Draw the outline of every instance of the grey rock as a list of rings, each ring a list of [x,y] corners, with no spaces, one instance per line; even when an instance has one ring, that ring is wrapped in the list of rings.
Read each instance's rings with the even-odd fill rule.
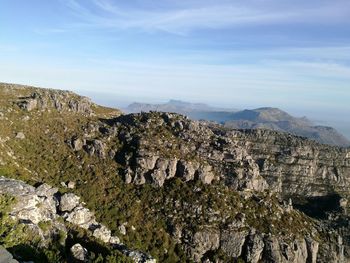
[[[93,214],[90,210],[79,205],[79,206],[74,209],[74,210],[70,212],[65,214],[64,216],[66,220],[67,221],[80,227],[85,229],[89,229],[91,225],[97,224],[97,223]]]
[[[227,229],[229,230],[224,230],[221,235],[220,246],[223,251],[229,256],[235,258],[239,258],[242,254],[242,249],[248,235],[248,231],[242,231],[234,229]]]
[[[17,104],[22,109],[27,111],[31,111],[35,109],[43,110],[47,110],[54,109],[58,111],[68,111],[80,113],[88,115],[92,113],[92,108],[93,103],[88,98],[79,96],[71,92],[67,91],[62,91],[46,89],[37,89],[34,93],[29,96],[25,98],[20,98]]]
[[[104,143],[100,140],[96,140],[98,139],[90,141],[88,145],[87,146],[88,151],[90,155],[92,155],[96,154],[99,158],[104,159],[106,156],[106,147],[105,143]]]
[[[206,252],[211,250],[214,251],[219,248],[220,242],[220,236],[219,231],[213,229],[211,230],[207,229],[199,232],[196,232],[193,237],[192,246],[190,250],[191,258],[193,258],[195,262],[201,262],[201,260],[203,256]]]
[[[56,194],[58,191],[58,189],[49,185],[45,183],[43,184],[42,184],[36,188],[36,194],[39,196],[43,197],[52,198],[54,194]]]
[[[12,254],[5,249],[4,247],[0,246],[0,263],[18,263],[18,261],[14,259],[13,258]]]
[[[111,237],[109,241],[110,244],[115,245],[121,244],[121,242],[119,238],[115,236],[111,236]]]
[[[84,262],[88,262],[88,253],[87,249],[82,246],[82,245],[78,243],[74,245],[73,245],[70,250],[71,253],[74,258],[75,259]]]
[[[91,109],[92,103],[90,99],[86,97],[80,97],[80,99],[79,100],[75,100],[73,99],[68,102],[68,105],[69,109],[75,111],[75,112],[84,113],[90,114],[92,110]]]
[[[319,246],[319,243],[317,241],[313,240],[310,238],[306,238],[306,242],[308,258],[307,263],[315,263],[317,262],[317,258]]]
[[[124,249],[123,253],[129,257],[132,258],[135,263],[156,263],[156,259],[153,258],[139,251]]]
[[[23,110],[31,111],[37,108],[38,101],[34,98],[29,98],[23,101],[19,102],[19,104],[18,104],[20,108],[25,109]]]
[[[195,175],[196,172],[199,167],[199,164],[195,162],[185,161],[186,160],[181,160],[178,162],[177,169],[177,176],[183,178],[184,181],[189,181],[194,179]]]
[[[109,243],[111,238],[111,231],[106,227],[102,225],[101,225],[93,231],[93,236],[98,239],[103,241],[105,243]]]
[[[74,189],[76,186],[76,182],[74,181],[69,181],[67,185],[68,188],[70,189]]]
[[[120,233],[120,234],[125,235],[126,235],[127,231],[126,233],[126,229],[125,224],[123,224],[119,226],[118,229]]]
[[[26,138],[23,132],[19,132],[17,133],[15,138],[18,139],[22,140]]]
[[[280,244],[277,238],[275,237],[269,237],[269,238],[265,240],[264,254],[264,258],[263,262],[267,262],[276,263],[283,262],[282,260],[282,256],[280,248]]]
[[[132,183],[133,179],[133,173],[131,169],[129,168],[128,168],[125,173],[124,177],[124,181],[127,185],[128,184]]]
[[[212,170],[212,167],[208,165],[204,165],[206,166],[201,166],[197,172],[198,174],[198,178],[205,184],[211,184],[212,182],[215,178],[215,176]]]
[[[19,196],[23,195],[32,194],[36,191],[35,187],[29,185],[21,181],[7,178],[2,176],[0,176],[0,193],[4,194],[8,194],[14,196]]]
[[[82,150],[82,149],[84,145],[84,143],[82,139],[78,138],[73,138],[71,142],[72,146],[74,151],[78,151]]]
[[[59,206],[59,210],[62,212],[70,212],[80,204],[80,197],[79,197],[74,194],[70,193],[66,193],[60,197]]]
[[[250,235],[247,241],[247,249],[245,257],[246,261],[247,262],[256,263],[260,262],[261,258],[262,258],[262,254],[264,247],[264,245],[263,236],[259,234],[254,234]]]

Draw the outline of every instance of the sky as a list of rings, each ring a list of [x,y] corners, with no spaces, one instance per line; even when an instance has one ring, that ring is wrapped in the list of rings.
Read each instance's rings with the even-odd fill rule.
[[[71,90],[90,96],[100,103],[117,106],[135,101],[144,102],[164,102],[171,99],[208,103],[215,106],[235,108],[254,108],[264,106],[279,107],[298,116],[307,116],[330,125],[334,125],[350,137],[350,15],[350,1],[346,0],[157,0],[30,0],[0,0],[0,81]]]

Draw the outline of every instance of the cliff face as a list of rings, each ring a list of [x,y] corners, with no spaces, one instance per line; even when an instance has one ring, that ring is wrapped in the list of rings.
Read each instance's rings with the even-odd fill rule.
[[[337,193],[345,196],[349,193],[350,153],[348,149],[334,147],[320,144],[287,134],[264,130],[232,130],[216,125],[191,121],[179,115],[164,113],[150,113],[144,114],[123,116],[102,126],[106,131],[105,138],[101,137],[101,142],[108,141],[112,138],[118,138],[121,148],[114,148],[111,144],[109,150],[116,154],[112,157],[122,165],[126,165],[125,178],[126,182],[140,184],[147,182],[162,186],[166,180],[175,177],[179,177],[186,181],[198,178],[204,183],[210,184],[214,180],[222,181],[236,190],[250,190],[261,191],[268,190],[280,193],[286,196],[293,195],[299,195],[307,197],[318,196],[325,196]]]
[[[142,255],[151,260],[155,259],[161,262],[230,262],[239,260],[247,262],[347,262],[349,258],[349,231],[348,204],[350,172],[350,149],[328,146],[284,133],[264,130],[236,130],[206,122],[192,121],[178,114],[153,112],[139,114],[121,115],[118,111],[101,107],[73,93],[5,84],[0,91],[0,175],[21,180],[0,179],[0,193],[9,194],[21,199],[22,195],[17,187],[8,187],[8,182],[30,189],[33,197],[21,202],[22,208],[11,212],[17,219],[22,220],[22,210],[29,207],[32,213],[24,219],[35,225],[52,218],[63,218],[58,225],[70,235],[76,231],[71,229],[71,223],[88,233],[78,241],[88,246],[87,239],[104,239],[108,244],[113,236],[116,244],[115,248],[128,256]],[[89,250],[77,245],[72,251],[81,256],[92,255]],[[36,192],[48,184],[52,190],[49,197]],[[110,250],[101,248],[105,257],[112,257]],[[63,246],[74,247],[69,238]],[[119,247],[122,242],[129,253]],[[38,209],[35,202],[44,202]],[[42,221],[38,216],[47,216]]]

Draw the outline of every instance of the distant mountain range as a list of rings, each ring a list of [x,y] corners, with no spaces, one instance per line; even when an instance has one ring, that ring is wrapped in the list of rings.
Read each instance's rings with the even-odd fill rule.
[[[226,127],[238,129],[267,129],[285,132],[300,136],[309,138],[325,144],[341,146],[350,146],[350,141],[332,127],[315,125],[314,123],[305,117],[300,118],[294,117],[281,109],[268,107],[242,111],[234,109],[229,109],[212,107],[206,104],[200,103],[192,103],[176,100],[170,100],[169,102],[162,104],[133,103],[123,110],[128,113],[147,112],[152,111],[169,112],[173,112],[185,115],[195,120],[204,120],[217,122],[222,124]]]

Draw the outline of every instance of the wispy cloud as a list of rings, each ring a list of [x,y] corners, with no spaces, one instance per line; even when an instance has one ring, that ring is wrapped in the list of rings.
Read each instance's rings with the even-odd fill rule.
[[[332,23],[343,21],[350,16],[350,4],[346,1],[340,0],[330,1],[319,1],[311,0],[306,4],[301,1],[297,0],[298,4],[281,1],[285,4],[271,5],[277,2],[271,0],[263,1],[252,0],[240,1],[204,1],[198,2],[190,1],[191,5],[183,6],[171,7],[163,9],[148,9],[121,5],[108,0],[70,0],[65,3],[81,20],[86,26],[90,26],[123,29],[128,29],[133,28],[148,31],[164,31],[179,34],[184,34],[197,29],[212,29],[243,26],[279,23],[322,23],[325,21]]]

